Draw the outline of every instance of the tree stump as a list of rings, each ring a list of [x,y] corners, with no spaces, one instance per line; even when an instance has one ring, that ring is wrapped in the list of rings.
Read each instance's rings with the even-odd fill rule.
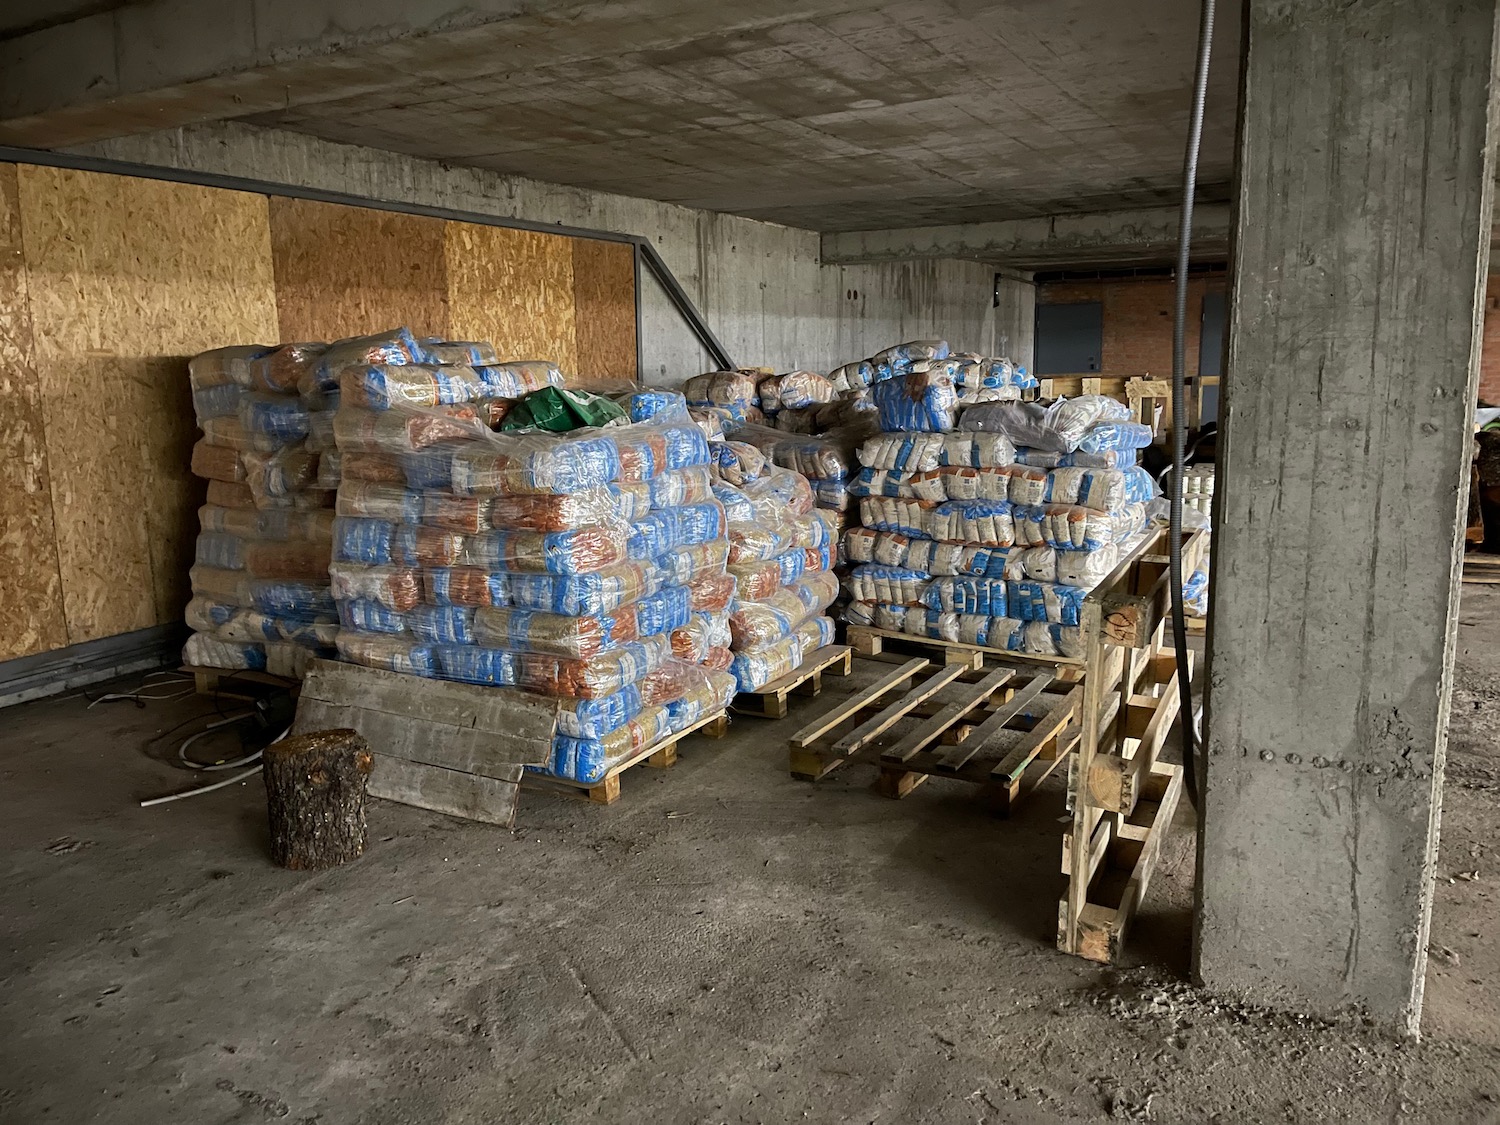
[[[272,858],[276,864],[291,869],[310,870],[336,866],[361,856],[366,842],[366,786],[373,759],[365,740],[353,729],[336,729],[289,737],[266,748],[263,755],[263,773],[267,794]]]

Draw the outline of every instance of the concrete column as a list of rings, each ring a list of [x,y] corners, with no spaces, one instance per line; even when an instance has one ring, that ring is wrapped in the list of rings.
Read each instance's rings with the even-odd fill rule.
[[[1030,370],[1034,366],[1036,289],[1032,273],[997,267],[995,321],[995,354],[1006,357]]]
[[[1457,609],[1457,575],[1494,175],[1496,0],[1248,0],[1228,362],[1221,416],[1207,772],[1200,847],[1197,970],[1205,985],[1319,1013],[1361,1008],[1383,1025],[1414,1033],[1420,1019]]]

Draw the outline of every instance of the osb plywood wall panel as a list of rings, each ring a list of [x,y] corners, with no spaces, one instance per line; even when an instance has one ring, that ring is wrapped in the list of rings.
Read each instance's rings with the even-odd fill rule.
[[[149,180],[22,165],[18,174],[36,365],[43,402],[67,641],[77,643],[179,619],[185,604],[201,486],[188,472],[191,445],[196,437],[186,371],[188,356],[230,342],[274,341],[277,332],[266,197]]]
[[[51,650],[67,644],[40,388],[34,360],[33,335],[22,238],[17,170],[14,165],[0,165],[0,451],[0,625],[0,660]]]
[[[272,196],[269,203],[278,319],[282,341],[316,341],[379,332],[405,324],[421,336],[449,336],[448,283],[445,273],[444,220],[372,209]]]
[[[633,247],[629,244],[576,238],[572,242],[573,260],[573,286],[578,362],[577,384],[584,387],[625,379],[638,379],[634,261]]]
[[[95,173],[0,163],[0,430],[6,453],[0,465],[0,661],[181,619],[203,486],[187,471],[195,428],[186,371],[187,356],[225,344],[336,338],[405,324],[422,334],[493,341],[505,359],[552,358],[580,385],[636,376],[635,299],[632,251],[628,245]]]
[[[450,325],[455,338],[493,341],[502,360],[549,359],[557,363],[570,378],[578,372],[572,246],[573,238],[470,223],[448,222],[446,236]]]

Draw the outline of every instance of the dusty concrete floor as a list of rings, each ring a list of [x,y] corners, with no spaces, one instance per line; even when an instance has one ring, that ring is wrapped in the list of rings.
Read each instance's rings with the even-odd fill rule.
[[[7,710],[0,740],[0,844],[4,849],[3,981],[0,985],[0,1122],[195,1122],[864,1122],[1281,1121],[1500,1122],[1500,591],[1466,586],[1424,1041],[1416,1043],[1224,1003],[1185,985],[1193,871],[1190,823],[1180,820],[1122,969],[1109,971],[1053,951],[1062,790],[1053,783],[1012,823],[988,819],[961,783],[932,782],[898,804],[872,795],[864,768],[810,787],[785,775],[783,740],[819,703],[776,725],[740,719],[730,740],[689,742],[675,771],[633,771],[613,808],[528,794],[513,834],[377,802],[368,857],[341,871],[297,875],[269,865],[259,781],[175,805],[141,811],[135,800],[180,786],[185,776],[142,752],[145,742],[209,708],[203,700],[95,706],[75,697]]]

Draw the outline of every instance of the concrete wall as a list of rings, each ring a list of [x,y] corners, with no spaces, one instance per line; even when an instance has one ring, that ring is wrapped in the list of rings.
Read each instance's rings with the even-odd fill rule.
[[[818,233],[663,203],[554,185],[472,168],[451,166],[276,130],[223,122],[113,140],[77,148],[81,153],[160,166],[249,177],[277,183],[346,192],[356,196],[648,236],[737,363],[787,370],[798,366],[822,371],[912,337],[943,336],[957,348],[988,352],[995,349],[994,268],[978,262],[950,260],[821,267]],[[669,387],[709,367],[707,358],[654,282],[642,279],[643,380]],[[1031,325],[1018,322],[1001,330],[1001,340],[1028,341]]]
[[[1172,339],[1175,284],[1171,279],[1138,279],[1056,282],[1037,286],[1036,302],[1043,304],[1103,303],[1103,341],[1100,371],[1114,375],[1149,375],[1169,378],[1172,368]],[[1224,278],[1192,278],[1189,282],[1186,351],[1186,374],[1191,377],[1198,373],[1203,294],[1225,292]]]

